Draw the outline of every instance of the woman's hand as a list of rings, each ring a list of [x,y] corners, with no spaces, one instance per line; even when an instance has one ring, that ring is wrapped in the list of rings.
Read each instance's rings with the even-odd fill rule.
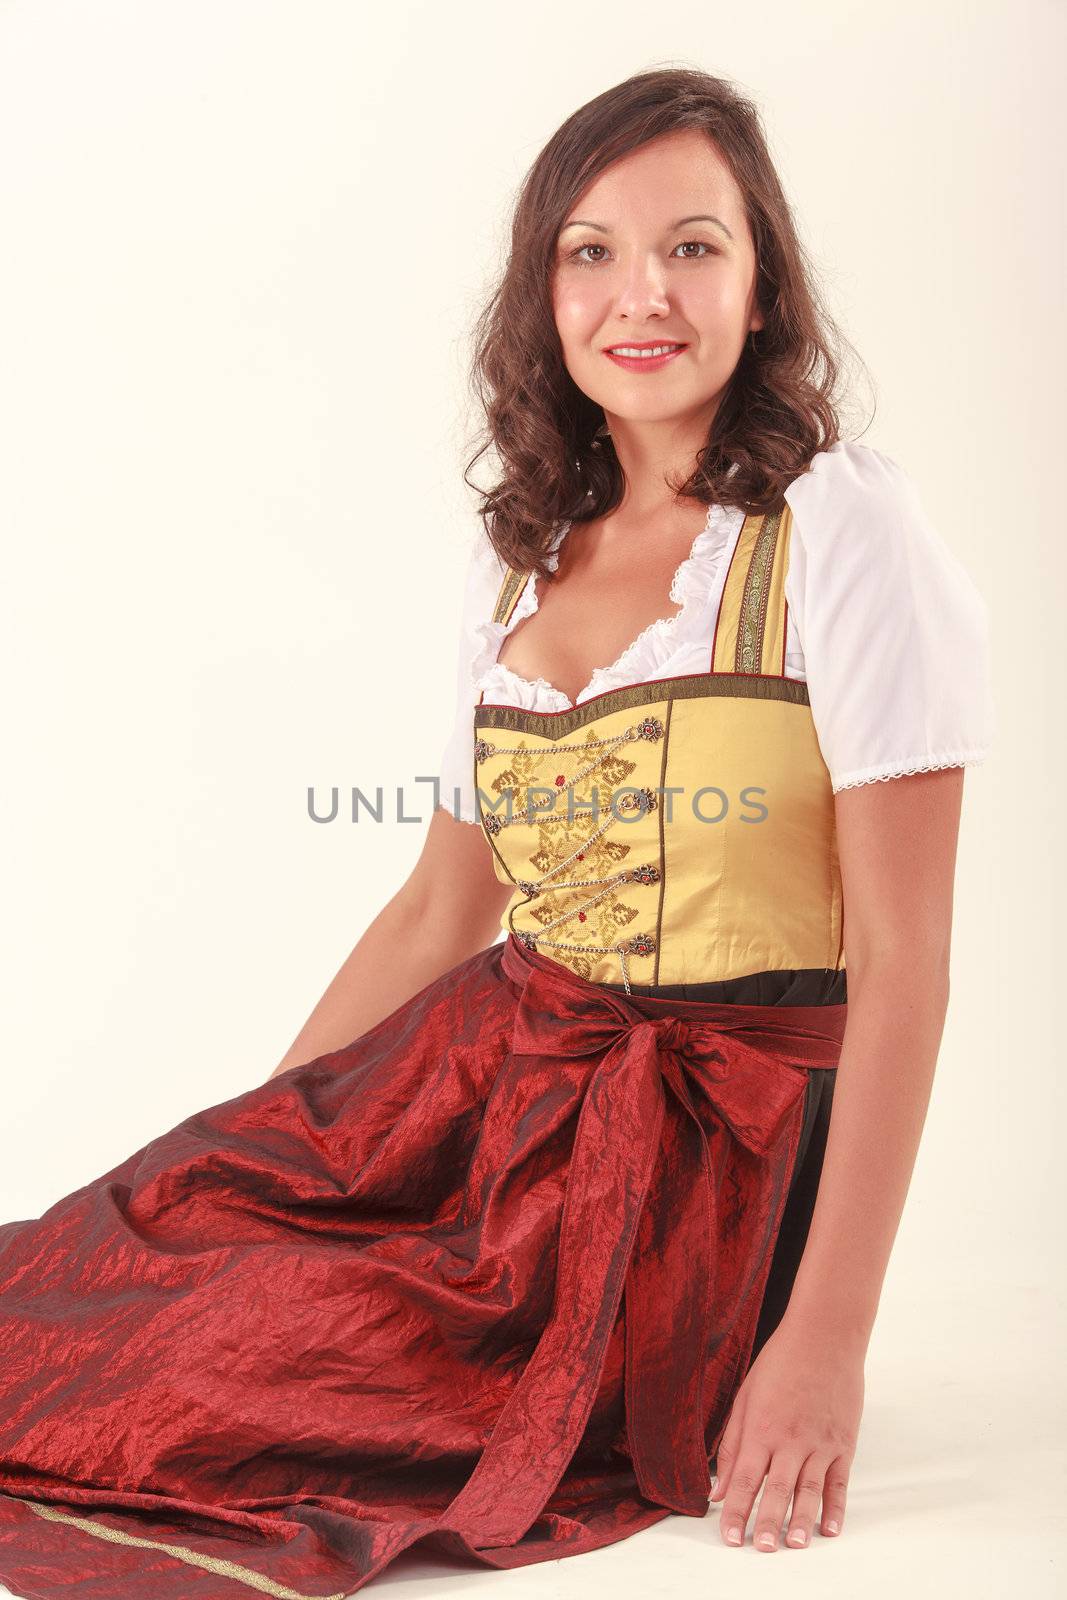
[[[710,1500],[721,1501],[720,1534],[726,1543],[741,1546],[755,1498],[766,1477],[753,1532],[756,1549],[775,1550],[792,1501],[786,1544],[800,1549],[808,1544],[822,1505],[821,1533],[838,1534],[843,1524],[848,1478],[856,1447],[864,1396],[864,1347],[823,1330],[802,1330],[789,1325],[787,1316],[763,1345],[738,1390],[715,1458],[718,1481]]]

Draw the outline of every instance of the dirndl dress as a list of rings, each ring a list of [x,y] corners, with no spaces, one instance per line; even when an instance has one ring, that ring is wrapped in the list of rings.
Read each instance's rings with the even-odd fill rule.
[[[479,703],[471,739],[482,823],[500,881],[513,885],[499,940],[441,975],[354,1041],[190,1116],[39,1216],[0,1225],[0,1579],[16,1596],[223,1600],[256,1593],[302,1600],[353,1595],[410,1546],[501,1569],[582,1553],[630,1536],[671,1514],[706,1515],[715,1453],[742,1377],[785,1310],[814,1205],[847,1009],[832,793],[803,684],[782,671],[789,507],[746,520],[732,558],[705,673],[614,689],[564,713]],[[514,604],[522,575],[506,574],[496,616]]]

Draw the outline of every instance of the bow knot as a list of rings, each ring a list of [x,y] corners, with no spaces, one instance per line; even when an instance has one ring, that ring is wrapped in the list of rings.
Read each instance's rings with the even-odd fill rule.
[[[531,1071],[553,1072],[561,1062],[588,1059],[561,1215],[553,1312],[505,1405],[471,1477],[445,1516],[476,1548],[514,1544],[543,1510],[577,1450],[599,1390],[610,1339],[625,1292],[625,1432],[637,1486],[646,1499],[684,1514],[705,1515],[710,1491],[709,1448],[717,1445],[737,1382],[748,1360],[801,1131],[808,1067],[837,1065],[848,1005],[805,1007],[740,1006],[621,995],[580,978],[550,958],[507,939],[500,962],[518,990],[510,1053],[531,1059]]]
[[[653,1030],[657,1046],[662,1051],[670,1051],[683,1054],[691,1044],[691,1034],[689,1025],[681,1018],[674,1016],[663,1016],[647,1020]]]

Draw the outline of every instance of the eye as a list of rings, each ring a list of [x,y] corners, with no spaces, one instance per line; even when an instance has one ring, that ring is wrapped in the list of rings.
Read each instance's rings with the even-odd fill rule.
[[[569,253],[568,259],[580,266],[594,266],[600,264],[601,258],[590,260],[584,256],[584,252],[592,250],[606,251],[606,247],[601,244],[593,242],[579,247]],[[715,248],[709,245],[704,241],[691,240],[682,242],[674,249],[679,250],[688,249],[691,245],[708,254],[718,254]],[[704,256],[692,254],[680,258],[687,260],[703,260]]]
[[[582,259],[582,253],[586,250],[598,249],[605,250],[604,246],[596,243],[592,243],[579,247],[571,252],[569,258],[578,264],[583,266],[594,265],[598,263]]]

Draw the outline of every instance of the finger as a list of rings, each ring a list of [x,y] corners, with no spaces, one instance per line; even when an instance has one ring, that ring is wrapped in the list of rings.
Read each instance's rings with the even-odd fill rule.
[[[743,1544],[746,1526],[757,1494],[765,1476],[770,1458],[769,1450],[753,1440],[745,1439],[734,1467],[720,1516],[720,1533],[725,1543],[736,1546]]]
[[[802,1459],[799,1455],[777,1450],[771,1457],[753,1531],[753,1543],[759,1550],[770,1551],[777,1550],[781,1529],[788,1515],[790,1502],[795,1490]]]
[[[826,1475],[823,1493],[823,1507],[820,1530],[823,1534],[833,1536],[842,1531],[849,1478],[850,1458],[842,1454],[831,1462]]]
[[[715,1455],[715,1470],[718,1480],[709,1497],[710,1501],[721,1500],[727,1491],[731,1471],[736,1460],[743,1429],[744,1401],[739,1395],[735,1400]]]
[[[803,1463],[797,1476],[791,1515],[785,1541],[788,1546],[803,1547],[809,1544],[824,1492],[825,1477],[829,1466],[829,1457],[813,1452]]]

